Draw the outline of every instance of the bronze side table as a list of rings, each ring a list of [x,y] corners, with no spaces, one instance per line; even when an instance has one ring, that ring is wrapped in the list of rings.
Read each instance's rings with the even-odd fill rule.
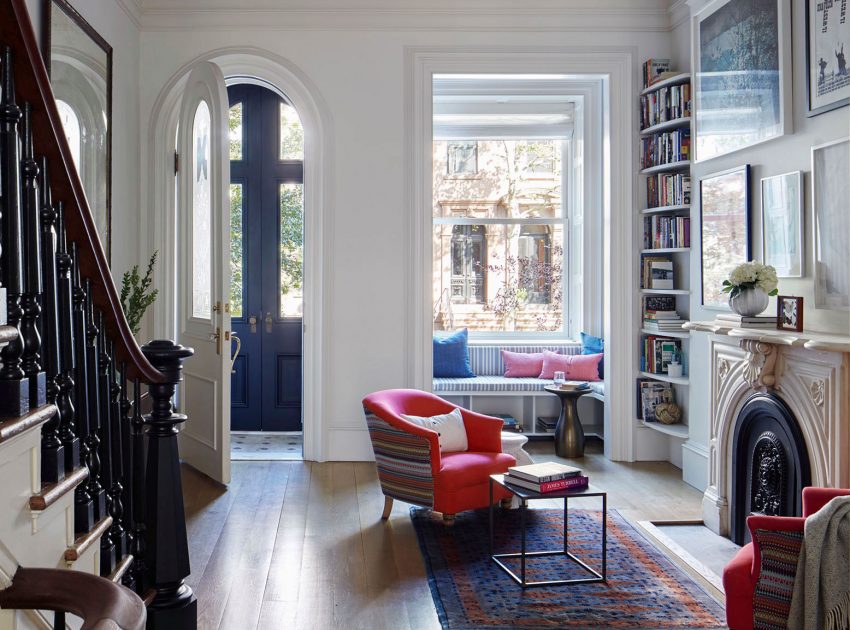
[[[562,406],[555,432],[555,445],[556,453],[559,457],[570,458],[584,457],[585,438],[582,426],[579,420],[576,403],[579,397],[591,392],[590,388],[576,389],[562,389],[553,385],[544,387],[545,391],[557,395],[560,399]]]

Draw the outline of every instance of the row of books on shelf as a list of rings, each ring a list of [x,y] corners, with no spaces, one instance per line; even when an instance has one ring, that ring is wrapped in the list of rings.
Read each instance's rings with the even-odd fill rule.
[[[641,289],[670,290],[674,289],[674,273],[675,269],[674,264],[671,258],[667,256],[649,255],[643,255],[642,260]]]
[[[640,165],[642,169],[683,161],[690,160],[690,129],[677,129],[675,130],[649,136],[641,139],[642,145]]]
[[[690,176],[677,173],[658,173],[647,177],[646,183],[647,193],[647,207],[650,208],[674,205],[689,205],[691,201],[691,180]]]
[[[681,363],[682,351],[682,343],[680,339],[672,339],[667,337],[655,335],[647,335],[643,340],[643,350],[641,360],[641,371],[653,374],[668,374],[668,365],[675,359]]]
[[[663,215],[655,215],[644,218],[644,249],[685,248],[690,247],[690,218],[685,216]]]
[[[676,74],[671,72],[671,59],[648,59],[643,65],[642,69],[643,75],[643,84],[645,88],[662,79],[669,75]]]
[[[587,476],[581,474],[581,469],[555,462],[544,462],[542,463],[510,467],[504,478],[507,483],[540,493],[545,493],[584,488],[588,486],[589,480]]]
[[[656,381],[649,379],[638,379],[637,386],[637,417],[645,422],[658,422],[655,410],[658,405],[662,403],[675,403],[675,396],[674,389],[670,384]]]
[[[640,121],[642,130],[664,122],[690,117],[691,111],[691,98],[690,83],[680,85],[668,86],[642,96],[640,100]]]

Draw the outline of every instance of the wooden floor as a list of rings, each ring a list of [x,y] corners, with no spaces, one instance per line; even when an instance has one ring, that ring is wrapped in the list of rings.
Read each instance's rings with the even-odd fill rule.
[[[188,580],[199,599],[199,628],[237,630],[268,628],[427,630],[439,627],[415,534],[408,514],[409,506],[397,502],[387,523],[379,521],[383,502],[373,463],[334,463],[233,461],[233,482],[225,489],[186,466],[183,470],[192,574]],[[609,505],[631,520],[699,519],[702,494],[682,482],[680,471],[668,463],[614,463],[603,457],[598,446],[590,446],[585,458],[575,461],[590,475],[593,484],[609,491]],[[532,443],[528,449],[537,460],[554,459],[551,441]]]

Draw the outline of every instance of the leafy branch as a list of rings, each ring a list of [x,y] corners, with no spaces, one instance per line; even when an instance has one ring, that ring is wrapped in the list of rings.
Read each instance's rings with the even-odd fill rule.
[[[152,275],[158,253],[156,250],[150,258],[144,277],[139,276],[139,265],[134,265],[132,269],[124,273],[122,280],[122,287],[120,295],[121,304],[131,330],[134,335],[139,333],[141,320],[147,309],[155,300],[158,294],[158,289],[149,290],[152,283]]]

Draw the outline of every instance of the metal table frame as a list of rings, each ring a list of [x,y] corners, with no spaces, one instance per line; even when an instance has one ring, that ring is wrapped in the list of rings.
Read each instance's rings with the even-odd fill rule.
[[[543,494],[512,485],[504,480],[504,475],[490,475],[489,486],[490,497],[489,518],[489,550],[491,560],[495,563],[523,588],[607,582],[607,493],[588,486],[579,490],[571,490]],[[568,498],[584,498],[587,497],[602,497],[602,563],[601,574],[569,551],[568,522]],[[560,499],[564,500],[564,517],[563,527],[564,541],[563,550],[526,551],[526,532],[527,524],[526,513],[529,500],[539,499]],[[494,554],[494,484],[500,485],[519,499],[521,542],[520,552]],[[536,557],[563,555],[590,573],[593,577],[562,580],[530,581],[526,580],[526,565],[528,559]],[[509,558],[520,558],[520,572],[519,576],[501,560]]]

